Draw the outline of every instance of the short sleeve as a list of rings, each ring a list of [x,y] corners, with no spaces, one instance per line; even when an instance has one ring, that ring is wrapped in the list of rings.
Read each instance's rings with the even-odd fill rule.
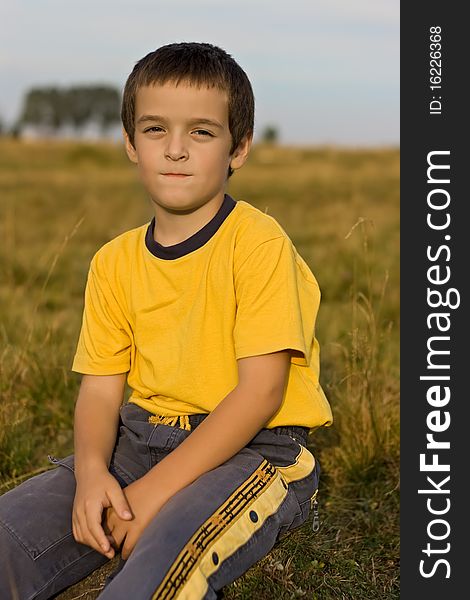
[[[108,375],[128,372],[130,368],[131,342],[132,336],[130,325],[123,311],[122,303],[116,293],[112,290],[106,275],[98,269],[97,262],[93,258],[89,271],[86,286],[82,324],[76,351],[71,371],[87,374]]]
[[[240,266],[235,274],[235,288],[237,305],[234,332],[234,342],[236,359],[254,355],[270,353],[286,349],[291,349],[291,362],[303,366],[309,365],[312,357],[312,351],[315,345],[315,324],[320,298],[320,293],[314,277],[308,277],[305,266],[299,267],[296,251],[288,237],[282,236],[264,242],[255,248]]]

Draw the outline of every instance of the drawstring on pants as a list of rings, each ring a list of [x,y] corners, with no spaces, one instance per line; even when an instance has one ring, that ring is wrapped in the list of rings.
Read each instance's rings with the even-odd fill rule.
[[[154,424],[154,425],[161,424],[178,427],[181,429],[191,431],[191,427],[188,415],[172,416],[153,415],[148,418],[148,422]]]

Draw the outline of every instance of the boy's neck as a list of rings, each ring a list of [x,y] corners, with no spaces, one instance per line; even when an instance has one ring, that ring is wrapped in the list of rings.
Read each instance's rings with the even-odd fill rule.
[[[166,210],[160,206],[154,204],[155,218],[154,240],[163,246],[171,246],[180,243],[192,236],[210,222],[219,210],[224,200],[225,194],[223,190],[222,192],[202,206],[190,212],[183,212],[179,213]]]

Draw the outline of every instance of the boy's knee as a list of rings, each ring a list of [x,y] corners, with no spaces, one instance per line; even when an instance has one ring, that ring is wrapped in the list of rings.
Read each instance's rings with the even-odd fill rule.
[[[75,490],[74,474],[62,467],[48,471],[29,479],[0,497],[0,525],[3,532],[4,544],[14,549],[18,547],[34,561],[61,541],[66,539],[72,532],[71,512]]]

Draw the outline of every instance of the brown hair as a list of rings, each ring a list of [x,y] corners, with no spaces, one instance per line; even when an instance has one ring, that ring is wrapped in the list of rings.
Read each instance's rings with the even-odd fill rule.
[[[229,128],[232,138],[231,156],[245,136],[254,134],[254,97],[252,88],[247,75],[231,56],[222,49],[209,43],[183,42],[165,45],[148,54],[137,62],[127,80],[124,89],[121,116],[124,128],[134,146],[136,91],[141,87],[156,84],[163,85],[168,82],[174,82],[176,86],[181,80],[196,86],[216,87],[228,94],[228,103]],[[229,166],[228,177],[234,173]]]

